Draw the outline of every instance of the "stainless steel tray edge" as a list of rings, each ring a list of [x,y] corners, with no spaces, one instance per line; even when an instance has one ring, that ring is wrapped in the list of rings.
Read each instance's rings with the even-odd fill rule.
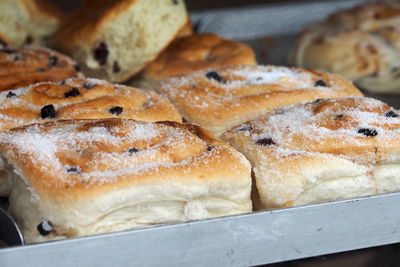
[[[0,249],[0,267],[13,266],[75,266],[190,266],[247,266],[284,261],[399,242],[400,236],[400,193],[387,194],[343,201],[253,213],[179,224],[160,226],[117,233],[65,240],[4,249]]]

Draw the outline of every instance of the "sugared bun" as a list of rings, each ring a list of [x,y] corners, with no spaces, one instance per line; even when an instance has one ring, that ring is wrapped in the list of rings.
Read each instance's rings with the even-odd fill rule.
[[[52,122],[13,129],[0,134],[0,150],[13,184],[10,200],[10,211],[22,229],[25,238],[28,243],[48,240],[97,234],[165,223],[179,222],[247,212],[252,210],[250,195],[251,184],[250,165],[243,155],[198,126],[168,122],[153,123],[122,119],[108,119],[104,120],[76,120]]]
[[[47,121],[66,119],[89,119],[112,118],[128,118],[149,121],[165,121],[163,120],[182,122],[181,117],[169,101],[163,98],[154,92],[147,90],[134,88],[122,85],[113,84],[102,80],[92,79],[68,79],[62,82],[51,82],[34,84],[28,87],[7,91],[0,93],[0,132],[12,128],[34,123],[43,123]],[[1,172],[3,168],[0,161],[0,196],[6,196],[10,193],[6,178]]]
[[[60,81],[69,78],[83,78],[80,68],[75,62],[65,55],[58,53],[49,49],[29,46],[16,47],[12,46],[0,46],[0,92],[3,91],[17,88],[27,86],[34,83],[48,81]]]
[[[222,138],[227,141],[246,156],[252,164],[257,188],[261,202],[261,209],[274,208],[315,203],[395,191],[400,190],[400,119],[398,114],[387,105],[375,99],[358,97],[346,97],[342,98],[319,100],[293,105],[275,110],[254,120],[242,124],[223,134]]]
[[[318,22],[305,28],[298,38],[296,45],[290,56],[291,63],[299,67],[314,68],[340,74],[351,80],[361,88],[374,92],[400,92],[400,3],[364,3],[350,9],[337,12],[323,22]]]
[[[147,88],[153,88],[159,82],[169,77],[181,74],[184,74],[208,68],[213,68],[227,65],[246,64],[252,65],[256,64],[254,52],[251,47],[243,43],[233,41],[233,40],[224,39],[214,34],[197,34],[189,36],[175,39],[171,45],[164,51],[160,55],[156,60],[152,62],[132,81],[132,85]]]
[[[259,66],[237,65],[203,70],[182,76],[169,78],[158,85],[155,90],[169,98],[182,116],[189,122],[198,124],[218,135],[236,125],[258,116],[268,111],[278,107],[320,98],[348,96],[352,95],[359,96],[363,95],[352,84],[340,76],[316,71],[274,66]]]

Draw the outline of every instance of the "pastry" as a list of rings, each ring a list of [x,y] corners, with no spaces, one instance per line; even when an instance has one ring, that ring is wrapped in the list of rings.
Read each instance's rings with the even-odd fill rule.
[[[0,0],[0,43],[11,45],[17,45],[30,44],[42,46],[50,44],[51,37],[62,22],[64,15],[55,5],[45,0]]]
[[[105,81],[87,78],[89,79],[70,79],[60,82],[52,82],[35,84],[28,87],[7,91],[0,93],[0,132],[19,126],[35,123],[42,123],[48,121],[66,119],[88,119],[111,118],[127,118],[150,121],[161,121],[165,120],[181,122],[181,117],[174,108],[171,103],[154,92],[146,90],[129,87],[122,85],[116,85]],[[0,196],[8,196],[10,191],[7,178],[4,174],[4,169],[0,161]]]
[[[104,79],[114,82],[126,81],[142,69],[160,53],[175,37],[188,21],[188,16],[183,0],[169,1],[147,0],[108,0],[94,1],[85,1],[83,8],[71,14],[54,37],[54,44],[56,48],[69,55],[79,63],[87,76]]]
[[[49,49],[29,46],[23,46],[19,47],[11,46],[0,46],[0,92],[3,91],[27,86],[36,82],[51,81],[60,81],[69,78],[83,78],[84,76],[80,71],[80,67],[72,60],[66,56]]]
[[[71,237],[75,237],[110,232],[165,223],[180,222],[248,212],[252,210],[250,195],[251,182],[250,165],[243,155],[198,126],[168,122],[153,123],[122,119],[108,119],[104,120],[76,120],[51,122],[16,128],[0,134],[0,150],[13,184],[9,210],[21,228],[27,243]]]
[[[256,64],[254,52],[251,47],[245,44],[222,38],[214,34],[196,34],[190,36],[175,39],[171,45],[154,61],[148,64],[144,70],[134,79],[132,84],[139,87],[152,88],[160,81],[172,76],[189,73],[195,71],[207,68],[218,67],[226,65],[245,64],[253,65]]]
[[[308,26],[302,31],[290,56],[291,63],[299,67],[319,69],[340,74],[353,81],[357,86],[372,92],[399,92],[400,86],[400,3],[365,3],[347,10],[340,11],[332,15],[325,22],[318,22]]]
[[[169,78],[158,85],[155,90],[169,98],[182,116],[190,123],[196,123],[218,135],[236,125],[253,118],[275,108],[300,102],[320,98],[336,97],[352,95],[360,96],[361,94],[352,84],[340,76],[332,74],[316,71],[274,66],[257,66],[237,65],[203,70],[182,76]]]
[[[222,138],[228,142],[246,156],[251,163],[262,208],[267,209],[308,204],[396,191],[400,190],[400,121],[398,113],[385,104],[372,98],[354,97],[343,97],[345,98],[320,99],[277,109],[260,117],[237,126],[223,134]]]

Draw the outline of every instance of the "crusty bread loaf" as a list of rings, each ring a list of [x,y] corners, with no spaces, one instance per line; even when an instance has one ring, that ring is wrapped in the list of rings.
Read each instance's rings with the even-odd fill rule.
[[[318,22],[306,27],[300,35],[290,57],[291,63],[299,67],[314,68],[340,74],[353,81],[361,88],[374,92],[400,92],[400,66],[399,62],[400,54],[400,3],[364,3],[348,10],[344,10],[332,15],[325,22]]]
[[[196,123],[218,135],[238,124],[253,118],[275,108],[300,102],[319,98],[336,97],[361,94],[352,84],[340,76],[316,71],[309,71],[300,69],[272,66],[257,66],[237,65],[203,70],[182,76],[170,78],[160,83],[155,90],[168,97],[180,113],[188,122]]]
[[[183,0],[169,1],[147,0],[104,0],[100,1],[87,1],[82,9],[69,15],[66,21],[56,35],[54,41],[55,47],[69,55],[79,63],[87,76],[104,79],[115,82],[125,81],[145,67],[147,63],[156,58],[159,53],[168,45],[188,21],[188,17]]]
[[[69,79],[62,82],[56,83],[38,83],[25,88],[21,88],[0,93],[0,132],[19,126],[35,123],[43,123],[48,121],[64,119],[88,119],[111,118],[127,118],[150,121],[162,121],[167,120],[181,122],[181,117],[169,101],[161,97],[156,93],[151,91],[113,84],[105,81],[94,79]],[[0,196],[9,196],[10,190],[7,179],[3,172],[4,169],[0,161]]]
[[[228,65],[245,64],[252,65],[256,64],[254,52],[251,47],[245,44],[222,38],[214,34],[196,34],[187,37],[177,38],[170,44],[166,50],[162,52],[158,58],[146,66],[146,68],[133,80],[132,85],[147,88],[153,88],[159,82],[169,77],[181,74],[185,74],[207,68],[213,68]]]
[[[49,45],[51,40],[51,35],[57,30],[63,19],[64,15],[56,6],[45,0],[0,0],[0,43],[11,45],[33,44],[34,45]]]
[[[252,165],[258,191],[263,208],[273,208],[321,202],[396,191],[400,190],[400,122],[399,115],[387,105],[375,99],[359,97],[346,97],[344,98],[328,99],[302,103],[278,109],[249,122],[242,124],[223,134],[222,137],[247,157]]]
[[[105,120],[76,120],[51,122],[13,129],[0,135],[0,149],[13,183],[10,199],[10,211],[22,229],[27,243],[116,231],[164,223],[179,222],[247,212],[252,210],[250,195],[251,182],[249,162],[238,152],[206,131],[197,126],[168,122],[155,123],[121,119],[109,119]]]
[[[23,46],[19,47],[13,46],[0,46],[0,92],[21,87],[24,87],[34,83],[48,81],[54,82],[64,80],[68,78],[83,78],[80,68],[73,60],[64,55],[48,49],[30,46]]]

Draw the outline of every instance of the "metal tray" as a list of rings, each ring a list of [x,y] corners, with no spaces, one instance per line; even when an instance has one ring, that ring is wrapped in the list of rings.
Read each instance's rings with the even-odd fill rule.
[[[60,267],[73,266],[168,266],[246,266],[272,263],[400,242],[400,197],[400,193],[394,193],[314,205],[249,213],[240,215],[176,224],[164,225],[115,233],[0,249],[0,266],[56,266]],[[338,9],[352,6],[360,1],[326,1],[322,2],[308,2],[280,5],[267,5],[250,8],[221,10],[191,14],[198,32],[214,32],[226,37],[244,41],[252,45],[256,51],[259,63],[285,65],[287,56],[296,33],[306,24],[312,21],[319,20]],[[389,97],[392,105],[399,106],[400,100]],[[384,95],[376,97],[384,100]]]

